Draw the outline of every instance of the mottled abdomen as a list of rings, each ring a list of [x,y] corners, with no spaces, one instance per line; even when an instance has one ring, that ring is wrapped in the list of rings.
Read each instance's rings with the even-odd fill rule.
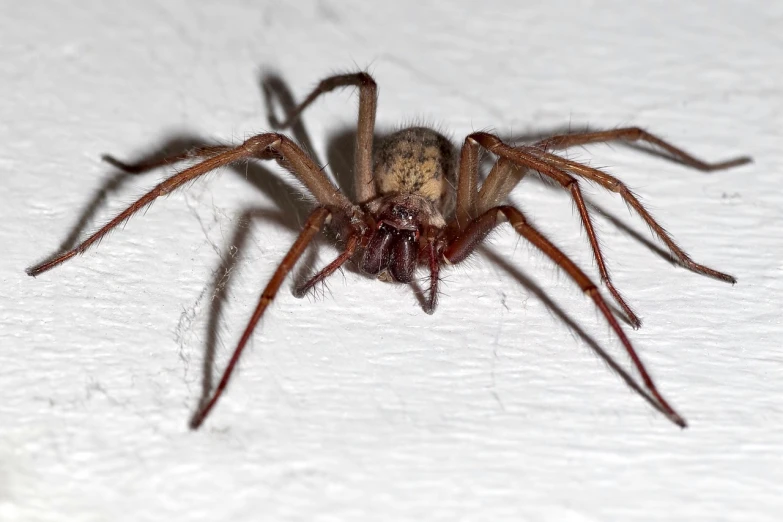
[[[413,127],[398,131],[382,140],[376,148],[374,166],[374,175],[380,195],[397,194],[417,194],[429,200],[444,213],[448,212],[453,199],[453,190],[455,174],[455,151],[451,142],[446,138],[432,129],[420,127]]]

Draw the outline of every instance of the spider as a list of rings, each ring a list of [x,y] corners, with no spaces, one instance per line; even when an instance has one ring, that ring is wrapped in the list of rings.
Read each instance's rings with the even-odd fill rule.
[[[603,282],[631,325],[639,328],[640,320],[612,283],[578,179],[589,180],[619,195],[644,220],[682,266],[701,274],[734,284],[736,278],[692,261],[621,181],[603,171],[556,155],[552,151],[583,145],[620,140],[645,142],[661,150],[669,159],[702,171],[714,171],[747,164],[751,158],[741,157],[717,163],[705,163],[660,138],[637,127],[557,135],[527,145],[513,146],[487,131],[468,134],[459,150],[443,135],[425,126],[404,128],[374,143],[378,85],[368,73],[360,72],[326,77],[278,126],[278,130],[291,126],[320,95],[344,87],[359,88],[359,103],[355,161],[355,201],[351,201],[295,142],[277,131],[255,135],[237,146],[206,146],[154,162],[127,164],[107,157],[113,165],[130,172],[139,172],[173,162],[194,159],[202,160],[164,180],[75,247],[27,270],[34,277],[84,252],[111,231],[158,198],[219,167],[250,159],[275,160],[299,179],[316,204],[294,242],[262,292],[259,301],[214,391],[200,406],[190,423],[193,430],[201,425],[226,389],[233,371],[251,335],[290,271],[319,231],[328,227],[341,245],[341,251],[335,259],[294,290],[300,297],[352,259],[362,272],[382,280],[410,284],[419,265],[429,270],[429,285],[421,306],[428,315],[434,312],[437,304],[440,269],[445,265],[455,265],[466,259],[498,224],[508,222],[514,230],[558,265],[593,302],[623,345],[658,410],[679,427],[686,427],[686,420],[664,399],[595,283],[574,262],[529,222],[521,210],[505,203],[508,195],[527,172],[533,171],[566,189],[576,205]],[[479,161],[483,150],[498,158],[479,188]]]

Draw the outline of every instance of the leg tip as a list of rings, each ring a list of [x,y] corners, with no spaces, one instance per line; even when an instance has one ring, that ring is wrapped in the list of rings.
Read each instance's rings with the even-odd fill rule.
[[[44,263],[39,265],[38,265],[25,269],[25,272],[28,276],[35,277],[46,271],[50,268],[49,263]]]
[[[753,158],[746,156],[740,157],[725,161],[712,165],[706,170],[711,171],[715,171],[729,169],[748,164],[753,163]]]

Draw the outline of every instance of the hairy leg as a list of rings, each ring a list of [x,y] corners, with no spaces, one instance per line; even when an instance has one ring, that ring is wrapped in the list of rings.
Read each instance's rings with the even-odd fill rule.
[[[429,288],[428,295],[423,305],[423,310],[428,314],[433,314],[436,308],[437,304],[439,280],[440,262],[437,243],[434,238],[430,238],[427,243],[425,250],[429,272]]]
[[[526,239],[564,270],[594,303],[618,337],[639,373],[646,387],[659,404],[669,420],[681,427],[686,427],[686,421],[671,407],[658,390],[640,358],[596,287],[585,273],[569,258],[544,236],[528,223],[522,212],[511,206],[506,205],[491,209],[476,219],[460,233],[451,240],[443,253],[445,259],[452,264],[458,263],[466,258],[494,227],[507,219],[516,232]]]
[[[314,237],[321,229],[331,214],[325,207],[318,207],[311,213],[298,237],[278,267],[263,291],[255,310],[242,335],[238,344],[233,353],[211,398],[199,410],[191,421],[191,428],[196,429],[201,425],[224,391],[247,343],[265,311],[276,295],[284,279],[294,266]]]
[[[641,326],[641,321],[616,288],[613,283],[601,251],[599,240],[577,179],[558,166],[549,164],[536,155],[528,152],[529,147],[513,147],[506,144],[496,136],[486,133],[474,133],[469,136],[466,143],[470,140],[474,142],[500,157],[498,163],[504,160],[509,161],[517,167],[533,169],[550,178],[562,186],[565,190],[569,191],[579,213],[598,267],[601,279],[634,328]],[[499,195],[491,193],[490,190],[504,190],[516,180],[513,178],[504,185],[498,182],[494,186],[490,186],[480,199],[493,201],[499,199]],[[508,176],[517,176],[511,168],[500,169],[495,173],[499,176],[504,173]]]
[[[359,87],[359,107],[355,164],[356,202],[363,203],[373,199],[376,195],[374,182],[372,177],[373,143],[377,105],[377,84],[369,74],[364,72],[355,73],[332,76],[321,81],[318,85],[290,115],[286,120],[279,125],[280,130],[286,128],[298,119],[303,111],[321,95],[335,89],[350,86]]]
[[[478,196],[478,182],[480,147],[472,134],[466,137],[461,149],[457,183],[455,217],[455,221],[458,229],[463,229],[477,216],[476,207]]]
[[[547,151],[568,148],[574,146],[615,141],[642,141],[659,148],[668,154],[668,158],[701,171],[713,171],[726,169],[750,163],[753,159],[743,156],[716,163],[708,163],[700,160],[668,142],[638,127],[629,127],[602,131],[578,133],[553,136],[536,142],[533,146]]]
[[[253,158],[278,158],[302,182],[321,205],[349,211],[353,205],[331,182],[302,150],[287,137],[274,133],[256,135],[240,145],[209,157],[203,161],[161,182],[77,246],[45,262],[28,269],[28,275],[36,276],[87,250],[91,246],[97,243],[109,232],[149,205],[156,199],[173,191],[185,184],[214,169],[242,160]]]
[[[690,257],[683,249],[679,247],[672,237],[654,218],[629,188],[620,180],[600,170],[544,152],[540,154],[540,158],[550,164],[556,165],[573,173],[597,183],[607,189],[620,195],[623,199],[645,222],[659,239],[664,243],[683,266],[694,272],[733,284],[737,281],[733,276],[716,270],[694,261]]]
[[[350,236],[346,242],[345,250],[338,255],[335,259],[306,282],[296,288],[295,293],[295,297],[304,297],[315,285],[329,277],[347,261],[350,260],[355,252],[360,239],[359,235],[354,234]]]

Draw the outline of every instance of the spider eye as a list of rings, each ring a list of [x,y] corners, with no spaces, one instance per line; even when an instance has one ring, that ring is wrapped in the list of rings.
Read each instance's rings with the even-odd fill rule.
[[[397,218],[401,220],[406,222],[410,222],[414,216],[413,212],[408,207],[401,205],[394,205],[391,210],[392,215]]]

